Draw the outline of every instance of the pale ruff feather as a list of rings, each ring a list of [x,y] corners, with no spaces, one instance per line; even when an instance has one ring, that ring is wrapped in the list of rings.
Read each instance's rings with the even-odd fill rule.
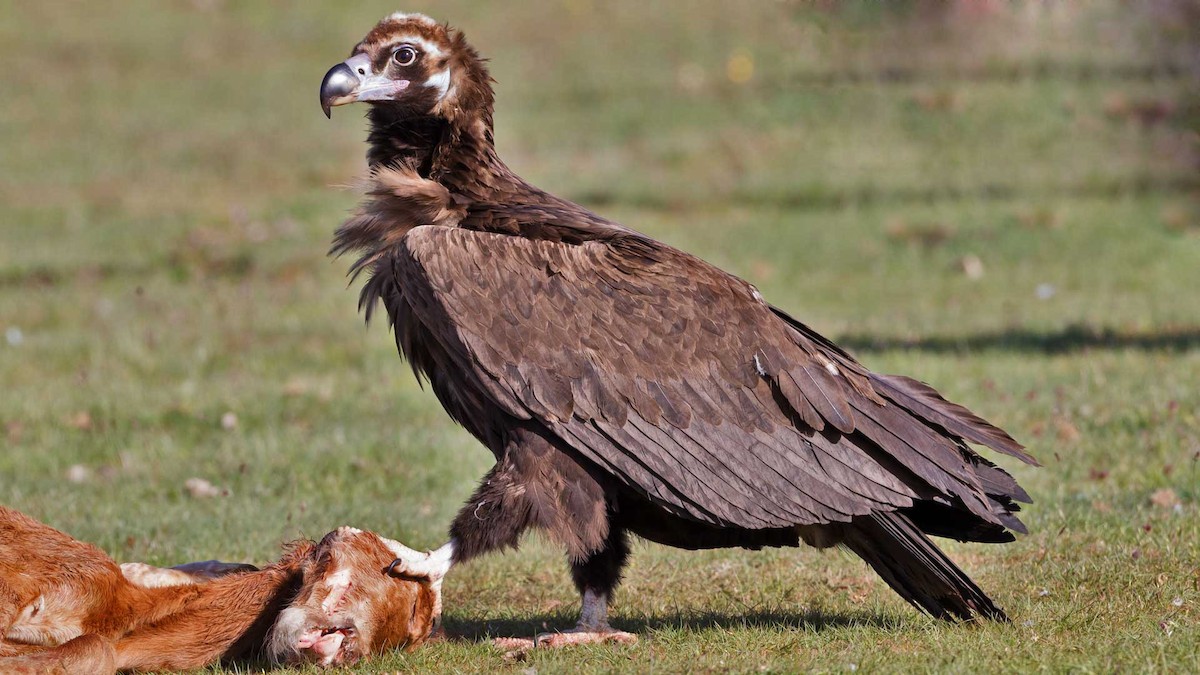
[[[425,81],[424,86],[436,89],[439,93],[439,99],[444,98],[448,92],[451,80],[450,68],[447,68],[431,76]]]
[[[407,35],[395,44],[406,43],[418,47],[429,56],[440,59],[444,54],[443,50],[436,44],[418,35]],[[400,22],[418,22],[433,27],[438,25],[436,21],[426,15],[415,13],[403,13],[397,12],[386,17],[383,21]]]
[[[427,15],[420,13],[416,13],[394,12],[385,18],[384,21],[393,21],[397,22],[412,21],[416,21],[432,25],[437,25],[436,21]]]
[[[404,37],[400,42],[409,44],[419,48],[428,56],[435,59],[439,59],[443,57],[444,53],[440,47],[434,43],[419,36],[412,35]]]

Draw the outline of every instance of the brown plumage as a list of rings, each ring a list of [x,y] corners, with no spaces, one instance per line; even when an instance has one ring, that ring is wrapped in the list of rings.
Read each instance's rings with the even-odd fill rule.
[[[541,526],[567,547],[579,591],[608,598],[628,552],[625,531],[683,548],[843,544],[863,557],[906,599],[937,617],[1003,616],[1001,610],[924,537],[926,533],[969,541],[1005,542],[1024,527],[1014,514],[1029,497],[1005,471],[976,455],[968,442],[1035,463],[1010,436],[916,380],[872,373],[832,343],[765,301],[752,285],[697,258],[530,186],[507,168],[493,149],[491,81],[482,61],[459,32],[418,15],[394,15],[383,20],[322,83],[323,106],[368,100],[370,182],[365,203],[336,233],[333,253],[357,252],[352,274],[367,273],[361,304],[367,315],[380,303],[388,313],[399,349],[453,417],[492,450],[498,462],[451,527],[453,562],[515,543],[526,526]]]

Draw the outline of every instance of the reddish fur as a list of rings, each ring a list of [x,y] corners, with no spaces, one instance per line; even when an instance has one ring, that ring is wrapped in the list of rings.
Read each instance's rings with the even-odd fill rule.
[[[301,568],[305,556],[313,549],[310,543],[304,542],[292,547],[280,561],[260,571],[232,575],[203,584],[160,588],[156,603],[147,609],[160,618],[152,623],[139,619],[116,644],[118,668],[134,670],[183,670],[199,668],[218,660],[250,656],[259,652],[264,638],[274,618],[287,602],[302,579]]]
[[[90,675],[116,672],[116,654],[111,640],[94,634],[89,634],[78,637],[52,649],[28,648],[27,655],[5,659],[0,665],[0,670],[7,675],[70,675],[85,673]],[[4,653],[0,646],[0,656]]]
[[[327,579],[334,569],[349,569],[354,571],[349,590],[342,596],[334,615],[370,615],[370,633],[366,645],[356,645],[350,649],[358,655],[378,653],[403,646],[410,650],[422,643],[431,633],[437,619],[434,613],[435,593],[428,583],[402,582],[379,572],[388,567],[395,557],[379,538],[373,535],[358,538],[349,545],[325,545],[339,534],[335,531],[329,534],[317,547],[325,549],[305,558],[307,581],[295,597],[291,607],[303,607],[314,622],[318,620],[317,614],[329,593],[325,585],[315,579]]]
[[[335,620],[321,610],[321,601],[328,593],[326,581],[335,571],[349,569],[350,588],[338,612],[336,625],[357,625],[365,645],[349,640],[340,657],[346,663],[402,645],[414,647],[427,637],[435,622],[433,593],[427,584],[387,577],[383,572],[393,556],[376,535],[338,530],[316,544],[307,540],[290,545],[281,560],[259,571],[234,573],[206,583],[145,589],[130,582],[104,552],[13,510],[0,506],[0,657],[17,657],[0,662],[0,672],[27,674],[195,669],[222,660],[264,655],[268,632],[283,609],[290,607],[302,610],[316,627]],[[47,602],[37,616],[45,629],[37,635],[11,635],[24,609],[39,598],[62,598],[63,602]],[[297,649],[289,656],[307,657]]]

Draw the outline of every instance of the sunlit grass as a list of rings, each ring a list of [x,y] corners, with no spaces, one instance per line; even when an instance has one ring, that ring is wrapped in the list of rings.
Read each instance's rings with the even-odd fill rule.
[[[499,88],[498,137],[503,156],[534,182],[750,278],[769,299],[851,347],[873,369],[917,375],[1014,432],[1046,466],[1015,471],[1037,501],[1026,514],[1032,534],[1004,547],[948,545],[949,550],[1014,618],[1012,625],[946,626],[916,615],[860,563],[844,554],[794,551],[688,553],[639,544],[615,609],[617,624],[643,633],[638,647],[534,654],[509,663],[485,638],[567,626],[578,609],[560,552],[535,538],[517,554],[487,558],[458,570],[447,585],[447,625],[464,638],[385,658],[368,669],[596,671],[1184,670],[1200,667],[1200,513],[1200,252],[1194,119],[1184,73],[1143,44],[1153,19],[1120,2],[1035,16],[920,21],[863,8],[825,14],[795,2],[666,8],[635,2],[522,5],[458,1],[414,6],[462,27],[492,61]],[[0,49],[6,98],[0,122],[0,500],[107,549],[119,560],[272,559],[281,541],[348,523],[432,547],[491,460],[416,384],[382,326],[363,327],[340,263],[325,259],[329,234],[357,198],[346,186],[363,167],[359,110],[341,109],[327,122],[315,104],[318,79],[391,4],[348,7],[197,2],[0,6]],[[194,475],[230,491],[226,497],[197,501],[183,486]],[[1147,124],[1135,110],[1163,100],[1174,116]],[[752,62],[750,79],[730,79],[732,57]]]

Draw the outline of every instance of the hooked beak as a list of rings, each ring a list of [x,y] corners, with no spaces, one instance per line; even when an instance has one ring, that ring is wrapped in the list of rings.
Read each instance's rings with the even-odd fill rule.
[[[331,108],[359,101],[376,101],[392,99],[396,94],[407,88],[410,83],[406,80],[393,80],[383,73],[373,74],[370,56],[362,52],[331,68],[325,75],[320,88],[320,101],[322,109],[327,118],[331,117]]]

